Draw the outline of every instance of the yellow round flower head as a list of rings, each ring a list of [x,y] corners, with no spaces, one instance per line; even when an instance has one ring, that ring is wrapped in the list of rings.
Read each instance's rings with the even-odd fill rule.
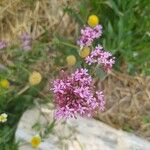
[[[66,59],[68,66],[74,66],[76,63],[76,57],[74,55],[70,55],[66,57]]]
[[[10,84],[8,80],[5,79],[0,81],[0,86],[3,88],[8,89],[10,86]]]
[[[29,81],[30,85],[36,85],[40,83],[42,79],[42,77],[40,73],[35,71],[29,76]]]
[[[95,15],[90,15],[88,19],[88,22],[89,26],[94,27],[99,24],[99,18]]]
[[[31,144],[33,148],[38,148],[38,147],[41,143],[41,137],[38,135],[34,136],[33,136],[31,140]]]
[[[84,47],[80,52],[79,54],[81,58],[85,58],[85,57],[89,56],[90,52],[90,48],[88,47]]]
[[[0,115],[0,122],[4,123],[5,122],[7,121],[7,116],[9,116],[5,113],[4,113]]]

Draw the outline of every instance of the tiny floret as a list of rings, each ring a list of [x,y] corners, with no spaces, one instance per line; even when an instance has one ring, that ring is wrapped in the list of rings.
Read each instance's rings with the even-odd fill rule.
[[[88,22],[89,26],[94,27],[99,24],[99,18],[95,15],[90,15],[88,19]]]
[[[24,33],[23,35],[22,33],[21,40],[21,46],[24,51],[29,51],[33,48],[31,46],[32,42],[32,38],[31,37],[28,33]]]
[[[31,140],[31,144],[33,148],[38,148],[41,143],[41,137],[38,135],[34,136],[33,136]]]
[[[3,123],[7,121],[7,119],[8,115],[5,113],[4,113],[0,115],[0,123]]]
[[[6,79],[4,79],[0,81],[0,87],[5,88],[3,89],[8,89],[10,86],[10,84],[8,80]]]
[[[6,48],[6,46],[7,46],[5,41],[0,41],[0,50]]]
[[[70,55],[66,57],[66,59],[68,66],[74,66],[76,63],[76,57],[74,55]]]
[[[94,28],[92,28],[88,26],[87,26],[82,29],[81,30],[81,34],[80,38],[77,42],[77,43],[81,48],[91,46],[94,40],[99,38],[102,34],[102,26],[100,25],[95,26]]]
[[[85,57],[89,56],[90,52],[90,48],[88,47],[84,47],[79,53],[79,54],[81,58],[85,58]]]
[[[107,51],[104,50],[102,46],[98,45],[91,53],[88,57],[85,58],[87,64],[88,63],[89,65],[93,64],[97,64],[101,66],[105,71],[107,71],[111,69],[112,69],[113,66],[115,62],[115,57],[113,57],[111,53]]]
[[[98,109],[102,111],[103,111],[105,107],[105,103],[104,96],[102,91],[97,91],[94,85],[92,77],[88,74],[88,70],[86,69],[80,68],[70,75],[63,76],[63,78],[54,80],[52,90],[54,94],[54,102],[56,105],[56,110],[55,115],[56,119],[60,119],[62,118],[66,119],[71,118],[77,118],[78,115],[83,116],[91,117]]]
[[[38,72],[34,71],[29,77],[29,81],[30,85],[37,85],[41,82],[42,78],[41,74]]]

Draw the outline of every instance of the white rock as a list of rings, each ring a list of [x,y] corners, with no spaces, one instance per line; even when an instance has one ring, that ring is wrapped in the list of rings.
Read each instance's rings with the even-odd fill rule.
[[[44,139],[44,140],[40,145],[38,149],[41,150],[150,150],[150,143],[147,141],[136,136],[132,134],[130,134],[120,130],[117,130],[99,121],[97,121],[93,119],[87,119],[79,117],[78,119],[72,119],[68,121],[64,124],[61,123],[63,122],[58,122],[54,129],[53,133],[50,134],[47,139]],[[21,119],[16,132],[16,141],[20,141],[20,145],[19,150],[33,150],[30,143],[31,137],[39,133],[35,131],[32,128],[33,125],[38,122],[42,124],[43,126],[46,124],[48,119],[51,123],[53,114],[52,112],[44,117],[43,116],[41,112],[42,111],[37,108],[36,108],[29,110],[24,113]]]

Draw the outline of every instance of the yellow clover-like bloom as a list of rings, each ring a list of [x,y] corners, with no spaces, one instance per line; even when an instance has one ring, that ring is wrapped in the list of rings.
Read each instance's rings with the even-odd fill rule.
[[[89,56],[90,52],[90,48],[88,47],[84,47],[80,52],[79,54],[81,58],[87,58],[85,57]]]
[[[30,85],[37,85],[41,82],[42,78],[41,74],[38,72],[34,71],[29,77],[29,81]]]
[[[74,55],[70,55],[66,57],[66,59],[68,66],[74,66],[76,63],[76,57]]]
[[[0,81],[0,86],[3,88],[8,89],[10,86],[10,84],[8,80],[5,79]]]
[[[38,135],[34,136],[33,136],[31,140],[31,144],[33,148],[38,148],[38,147],[41,143],[41,137]]]
[[[89,26],[94,27],[99,24],[99,18],[95,15],[90,15],[88,19],[88,22]]]
[[[0,115],[0,122],[4,123],[5,121],[6,123],[7,119],[8,115],[5,113],[4,113]]]

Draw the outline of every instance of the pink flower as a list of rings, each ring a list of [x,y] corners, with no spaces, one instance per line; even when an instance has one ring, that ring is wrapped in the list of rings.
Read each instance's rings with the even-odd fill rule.
[[[22,48],[22,49],[26,51],[30,51],[31,49],[31,47],[32,39],[30,35],[26,33],[25,33],[21,36]]]
[[[81,46],[79,47],[90,46],[94,40],[99,38],[102,34],[102,26],[101,25],[97,25],[97,26],[93,28],[89,27],[88,26],[83,29],[81,29],[81,36],[79,40],[77,42],[78,46],[79,45]]]
[[[91,54],[87,57],[85,59],[87,64],[88,63],[89,65],[94,64],[98,64],[102,66],[104,70],[108,71],[108,70],[112,69],[113,66],[115,62],[115,57],[113,57],[111,53],[106,51],[104,51],[103,47],[99,45],[91,52]]]
[[[92,78],[88,73],[87,69],[86,69],[80,68],[82,69],[77,69],[75,72],[70,75],[63,76],[63,78],[61,79],[57,79],[53,82],[53,86],[52,90],[54,94],[54,101],[56,105],[56,109],[55,116],[57,119],[66,118],[64,119],[71,118],[76,118],[78,114],[79,115],[84,116],[91,117],[96,110],[98,109],[102,111],[103,111],[105,107],[105,103],[104,96],[102,91],[96,91]]]
[[[4,41],[0,41],[0,49],[2,49],[6,48],[6,42]]]
[[[105,103],[106,103],[104,99],[104,95],[102,91],[97,91],[96,93],[99,103],[98,101],[99,107],[103,112],[105,108]]]

